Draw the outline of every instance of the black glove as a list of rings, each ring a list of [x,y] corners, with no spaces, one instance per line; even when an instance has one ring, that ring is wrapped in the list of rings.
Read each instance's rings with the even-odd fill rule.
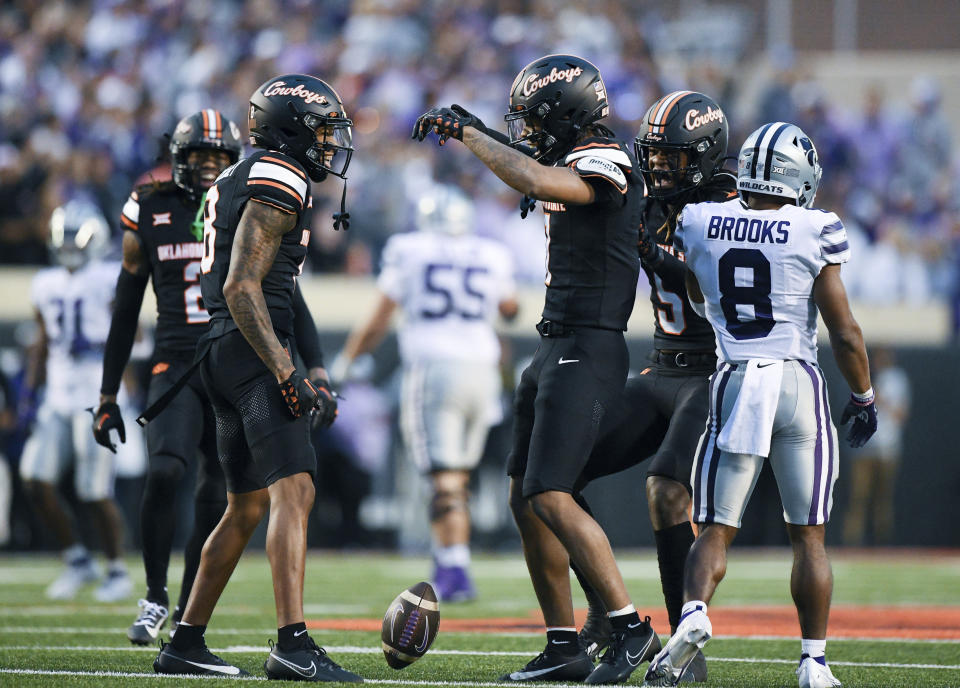
[[[663,255],[662,250],[658,244],[655,234],[651,233],[645,224],[640,227],[640,235],[638,243],[638,252],[641,259],[647,266],[654,270],[663,261]]]
[[[327,382],[322,380],[315,382],[308,380],[295,370],[287,379],[280,383],[281,392],[288,409],[294,418],[298,418],[305,414],[316,412],[319,416],[318,423],[321,427],[330,427],[337,415],[337,409],[336,394],[330,390]]]
[[[526,195],[521,198],[520,207],[521,219],[525,219],[530,211],[534,209],[536,205],[536,199],[530,197]]]
[[[485,133],[486,129],[480,120],[462,108],[456,105],[451,108],[442,108],[436,107],[423,114],[415,123],[411,138],[421,141],[433,130],[438,134],[440,146],[444,144],[447,139],[452,138],[462,141],[464,126],[473,126]]]
[[[841,417],[841,425],[845,425],[852,417],[853,422],[847,436],[847,441],[852,448],[861,448],[877,430],[878,422],[878,417],[873,394],[866,400],[859,399],[851,393],[851,398],[845,408]]]
[[[125,428],[119,406],[114,402],[107,401],[101,404],[94,413],[93,408],[87,409],[94,415],[92,430],[97,443],[116,454],[116,446],[110,439],[110,430],[117,430],[120,443],[125,443]]]
[[[331,426],[338,416],[338,401],[339,395],[331,389],[327,380],[321,379],[317,379],[312,381],[318,392],[318,397],[314,404],[315,412],[312,421],[313,427],[327,428]]]

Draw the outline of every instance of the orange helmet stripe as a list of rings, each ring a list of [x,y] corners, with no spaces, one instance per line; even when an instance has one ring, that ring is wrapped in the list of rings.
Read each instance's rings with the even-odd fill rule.
[[[656,106],[650,123],[652,133],[663,133],[667,118],[674,106],[685,96],[694,92],[688,90],[671,93],[660,100]]]

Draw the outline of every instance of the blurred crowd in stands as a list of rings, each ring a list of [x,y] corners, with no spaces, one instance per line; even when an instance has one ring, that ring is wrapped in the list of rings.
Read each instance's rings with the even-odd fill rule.
[[[920,76],[894,93],[872,90],[862,111],[832,104],[794,56],[771,56],[771,79],[747,103],[741,66],[760,49],[747,33],[764,20],[732,4],[688,15],[668,15],[673,5],[536,0],[325,0],[321,3],[304,0],[46,0],[11,0],[0,9],[0,263],[44,264],[46,225],[50,210],[73,196],[89,195],[113,222],[133,182],[149,171],[162,176],[162,136],[183,116],[204,107],[215,107],[244,127],[247,97],[262,81],[278,73],[316,73],[338,88],[355,122],[355,147],[347,196],[353,224],[349,233],[315,231],[308,269],[315,272],[373,273],[386,236],[409,228],[411,203],[435,177],[465,186],[478,203],[479,232],[503,239],[516,253],[520,282],[537,283],[542,279],[543,241],[536,220],[519,220],[518,198],[464,153],[410,143],[409,132],[416,117],[431,105],[458,102],[501,130],[508,90],[516,72],[529,61],[547,52],[573,52],[599,65],[613,103],[611,127],[629,143],[637,132],[644,110],[662,93],[682,87],[707,91],[731,114],[731,156],[735,156],[746,133],[764,121],[789,119],[813,137],[826,171],[816,205],[841,213],[847,224],[856,257],[845,275],[854,299],[879,303],[958,299],[960,212],[958,162],[937,82]],[[315,209],[314,229],[327,230],[340,188],[326,183]]]

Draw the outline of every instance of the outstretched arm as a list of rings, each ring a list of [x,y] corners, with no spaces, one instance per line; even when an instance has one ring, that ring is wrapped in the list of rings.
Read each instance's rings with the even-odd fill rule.
[[[365,322],[356,327],[349,335],[341,352],[337,357],[331,369],[331,377],[336,381],[344,379],[351,364],[357,357],[375,349],[383,339],[389,329],[392,317],[399,304],[381,292],[374,310]]]
[[[297,216],[253,200],[246,205],[235,235],[230,264],[223,291],[230,313],[244,337],[279,382],[285,381],[296,368],[276,336],[263,293],[261,284],[273,264],[283,236],[295,226]]]
[[[469,126],[463,130],[463,143],[496,175],[515,190],[542,201],[552,201],[580,205],[592,203],[595,199],[594,188],[568,167],[551,167],[542,164],[511,147],[503,144]]]

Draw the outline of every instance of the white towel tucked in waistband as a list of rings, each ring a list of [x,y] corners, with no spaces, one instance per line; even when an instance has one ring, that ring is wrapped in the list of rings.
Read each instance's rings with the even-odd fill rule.
[[[760,359],[752,359],[748,361],[734,406],[717,439],[717,444],[721,450],[733,453],[758,455],[766,458],[770,451],[772,429],[777,409],[783,371],[783,361],[776,361]]]

